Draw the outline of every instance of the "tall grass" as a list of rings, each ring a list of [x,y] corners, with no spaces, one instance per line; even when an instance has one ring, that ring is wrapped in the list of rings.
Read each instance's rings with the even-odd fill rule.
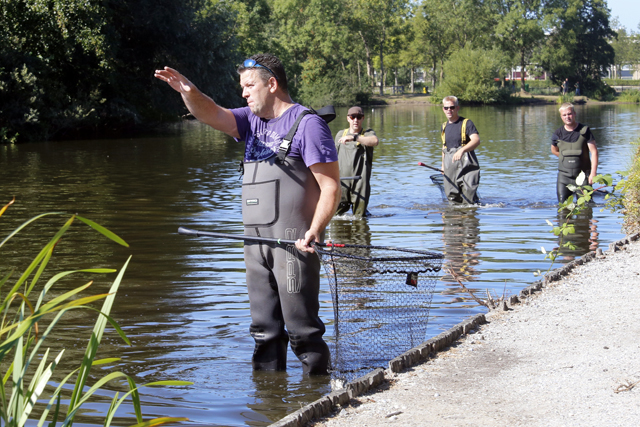
[[[135,410],[137,427],[151,426],[187,420],[186,418],[170,417],[143,420],[138,389],[132,378],[121,372],[110,372],[92,385],[88,385],[89,374],[93,366],[117,362],[119,358],[96,359],[97,348],[109,323],[126,344],[131,344],[122,330],[109,315],[130,258],[125,263],[118,273],[107,294],[83,295],[92,282],[77,287],[54,297],[50,296],[60,280],[78,273],[106,274],[118,271],[106,268],[96,268],[62,272],[54,275],[43,284],[46,269],[58,244],[74,222],[78,220],[120,245],[128,247],[127,243],[112,232],[90,220],[76,215],[72,215],[53,236],[21,275],[14,277],[14,271],[0,274],[0,290],[4,298],[0,300],[0,355],[2,386],[0,390],[0,415],[3,425],[9,427],[22,427],[30,420],[36,407],[41,414],[37,424],[40,427],[47,423],[48,427],[71,426],[79,410],[104,384],[116,379],[126,379],[130,390],[122,396],[116,393],[105,415],[104,426],[110,426],[117,409],[130,396]],[[50,349],[45,344],[62,317],[71,310],[76,309],[95,311],[98,315],[83,357],[77,368],[66,374],[55,388],[49,381],[65,354],[64,349],[55,355],[50,355]],[[61,215],[60,213],[46,213],[28,220],[0,242],[0,251],[8,241],[17,238],[22,230],[46,216]],[[62,405],[62,389],[75,378],[75,384],[67,405]],[[142,385],[147,386],[173,385],[180,386],[193,384],[185,381],[159,381]],[[89,305],[102,299],[102,308],[98,310]],[[40,399],[46,389],[51,398],[46,402]],[[0,209],[1,217],[10,206],[13,201]],[[43,333],[40,329],[49,321]]]
[[[575,96],[573,92],[569,92],[565,94],[561,94],[556,100],[556,103],[560,105],[564,103],[573,103],[574,101]]]
[[[616,100],[618,101],[625,102],[640,103],[640,91],[633,89],[635,90],[624,91],[619,95],[618,96]]]
[[[640,232],[640,137],[634,143],[637,147],[635,152],[635,156],[629,170],[617,172],[623,177],[616,185],[616,189],[620,195],[608,201],[607,206],[611,210],[624,213],[623,228],[628,235],[636,232]]]

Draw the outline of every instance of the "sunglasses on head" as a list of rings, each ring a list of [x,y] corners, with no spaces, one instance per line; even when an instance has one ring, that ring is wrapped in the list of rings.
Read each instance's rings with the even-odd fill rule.
[[[349,119],[350,118],[353,120],[358,119],[362,119],[364,116],[361,114],[355,114],[353,115],[349,115]]]
[[[263,65],[258,63],[253,59],[246,59],[243,63],[243,67],[246,68],[264,68],[278,80],[278,78],[276,74],[269,68]]]
[[[443,109],[446,110],[453,110],[457,107],[453,106],[443,106]]]

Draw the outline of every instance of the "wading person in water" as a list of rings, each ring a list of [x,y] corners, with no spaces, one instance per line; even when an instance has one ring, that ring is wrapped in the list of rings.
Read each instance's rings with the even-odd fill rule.
[[[448,96],[443,99],[443,110],[448,120],[442,124],[441,135],[443,144],[442,153],[442,169],[444,173],[444,186],[445,194],[449,201],[456,203],[467,203],[471,204],[478,203],[477,189],[480,181],[480,170],[477,158],[474,150],[479,146],[480,140],[478,132],[472,121],[458,115],[459,108],[458,99],[454,96]]]
[[[563,103],[559,109],[562,120],[564,124],[553,133],[551,147],[551,152],[559,158],[557,181],[557,198],[559,202],[563,202],[574,194],[567,186],[576,184],[576,179],[581,172],[585,173],[589,185],[593,185],[593,179],[597,175],[598,159],[598,152],[594,136],[588,127],[577,122],[574,106],[570,103]]]
[[[363,129],[364,113],[361,107],[355,106],[348,109],[347,116],[349,128],[341,130],[335,135],[335,143],[338,153],[340,173],[341,177],[361,176],[360,180],[345,180],[341,182],[342,190],[342,196],[336,214],[342,215],[348,212],[351,207],[354,215],[360,217],[368,215],[367,208],[370,196],[370,183],[373,155],[373,147],[377,146],[379,141],[373,129]]]
[[[311,243],[322,241],[325,228],[335,212],[340,196],[339,170],[334,142],[327,124],[318,115],[303,113],[308,109],[292,101],[287,90],[287,80],[283,66],[275,55],[257,54],[246,60],[238,69],[243,96],[247,101],[247,108],[227,109],[219,106],[177,71],[168,67],[156,71],[155,76],[180,93],[187,108],[200,121],[245,143],[242,212],[246,235],[297,240],[295,246],[245,242],[244,251],[252,323],[250,329],[255,345],[252,363],[255,370],[285,370],[288,342],[303,366],[303,373],[326,374],[329,362],[329,350],[323,339],[325,328],[319,316],[319,285],[320,263]],[[283,148],[281,159],[277,154],[285,137],[301,114],[304,114],[288,149]]]

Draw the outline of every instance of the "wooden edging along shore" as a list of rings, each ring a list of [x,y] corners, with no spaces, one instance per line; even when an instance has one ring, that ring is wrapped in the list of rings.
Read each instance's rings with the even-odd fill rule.
[[[308,422],[328,415],[338,407],[348,405],[350,400],[377,388],[396,374],[421,363],[425,361],[437,353],[447,351],[449,347],[463,336],[476,329],[487,322],[484,314],[478,314],[460,323],[391,360],[388,365],[388,369],[379,368],[364,376],[347,383],[343,389],[335,390],[328,394],[274,423],[269,427],[304,427]],[[538,280],[522,290],[519,294],[507,298],[498,309],[508,310],[510,306],[518,304],[523,300],[540,291],[549,284],[560,280],[577,267],[598,258],[604,257],[605,253],[600,248],[586,254],[580,258],[569,263],[546,274],[542,280]],[[621,250],[630,243],[636,241],[640,238],[640,233],[636,233],[610,244],[607,253],[613,253]]]

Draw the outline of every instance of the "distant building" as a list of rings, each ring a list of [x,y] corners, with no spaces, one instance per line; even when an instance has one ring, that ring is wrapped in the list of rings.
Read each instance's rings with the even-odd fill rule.
[[[626,65],[619,68],[614,66],[608,70],[608,78],[616,79],[635,80],[640,80],[640,64],[633,66]]]

